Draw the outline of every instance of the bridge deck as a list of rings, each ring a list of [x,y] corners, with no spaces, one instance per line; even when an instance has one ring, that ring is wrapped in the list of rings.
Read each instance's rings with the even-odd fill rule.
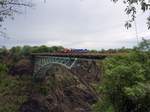
[[[105,57],[112,56],[120,56],[128,54],[126,53],[33,53],[30,55],[35,56],[51,56],[62,57],[66,57],[79,58],[94,59],[104,59]]]

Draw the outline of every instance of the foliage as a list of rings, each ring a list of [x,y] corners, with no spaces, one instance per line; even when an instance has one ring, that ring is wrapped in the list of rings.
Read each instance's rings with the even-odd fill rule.
[[[111,105],[112,105],[115,111],[116,112],[149,112],[150,108],[150,75],[149,77],[150,71],[149,69],[150,65],[150,56],[146,53],[141,53],[137,52],[130,55],[126,57],[117,57],[106,59],[104,63],[105,67],[104,77],[102,85],[99,87],[99,91],[104,95],[104,98],[101,103],[103,104],[104,103],[110,104],[112,104],[105,108],[109,109]]]
[[[149,51],[150,53],[150,39],[148,40],[147,40],[143,38],[143,40],[140,44],[139,42],[139,49],[142,51]]]
[[[22,7],[31,7],[32,5],[30,1],[28,0],[29,1],[19,0],[0,0],[0,27],[2,27],[2,22],[4,21],[9,17],[12,19],[14,19],[14,14],[18,13],[22,13],[21,12]],[[4,32],[0,31],[1,36],[7,37],[6,36],[6,34]]]
[[[107,58],[104,62],[104,67],[105,69],[102,84],[98,86],[98,91],[101,93],[102,97],[101,101],[100,101],[95,105],[94,106],[96,112],[100,112],[98,111],[105,112],[149,112],[150,110],[150,68],[150,55],[148,49],[145,49],[147,45],[150,45],[145,39],[143,42],[139,44],[139,48],[141,51],[138,50],[134,51],[127,56],[120,56],[109,58]]]
[[[28,99],[28,95],[30,95],[30,93],[34,88],[33,84],[32,83],[31,75],[33,67],[31,61],[28,59],[30,59],[30,55],[31,53],[46,52],[58,52],[62,51],[63,47],[59,46],[54,46],[50,47],[44,46],[36,46],[32,47],[30,46],[26,46],[20,47],[20,46],[16,46],[9,49],[5,48],[6,47],[0,48],[0,112],[18,112],[21,105],[23,103]],[[37,91],[44,95],[47,95],[49,90],[48,86],[44,86],[38,85],[35,87],[37,90]],[[10,75],[15,75],[15,77],[13,76]],[[9,70],[9,74],[8,72]],[[21,75],[21,79],[20,77]]]
[[[30,60],[24,59],[19,60],[15,65],[13,65],[9,70],[9,74],[12,75],[17,75],[21,76],[26,75],[32,75],[33,71],[33,66]]]
[[[8,70],[7,65],[5,64],[1,64],[0,62],[0,72],[7,72]]]
[[[0,64],[0,112],[19,112],[19,108],[21,104],[27,100],[28,96],[27,94],[29,94],[28,92],[30,88],[31,82],[31,78],[29,77],[25,79],[25,77],[23,80],[17,77],[13,77],[7,74],[6,67],[6,65],[4,65]]]
[[[30,59],[28,58],[30,58],[30,54],[32,53],[36,53],[51,52],[61,52],[64,48],[61,46],[56,46],[48,47],[43,45],[41,46],[32,46],[34,47],[29,46],[25,46],[21,47],[19,46],[13,47],[9,49],[5,48],[6,47],[0,48],[0,62],[10,65],[10,67],[15,64],[20,60],[24,58]]]
[[[0,49],[0,62],[2,62],[2,60],[8,53],[8,52],[7,48],[3,47],[1,48]]]
[[[128,28],[130,28],[131,27],[133,22],[135,21],[136,15],[139,10],[138,11],[139,6],[140,8],[143,12],[147,12],[150,11],[150,2],[149,4],[148,0],[123,0],[122,1],[126,6],[125,11],[128,16],[129,14],[130,19],[126,22],[125,26]],[[148,29],[150,29],[150,15],[148,18],[147,16],[147,21]],[[112,1],[116,3],[117,2],[122,0],[112,0],[110,0]]]
[[[61,46],[56,46],[48,47],[44,45],[40,46],[41,47],[36,46],[31,48],[31,52],[34,53],[48,52],[59,52],[63,50],[64,48]]]

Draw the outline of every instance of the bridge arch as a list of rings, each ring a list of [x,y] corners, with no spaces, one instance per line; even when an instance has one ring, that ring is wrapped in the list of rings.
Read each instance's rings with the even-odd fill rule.
[[[46,57],[39,57],[41,58],[37,57],[39,58],[35,59],[34,70],[34,75],[33,73],[34,78],[38,77],[41,78],[45,75],[47,70],[49,69],[54,65],[60,65],[68,69],[71,69],[75,64],[77,60],[77,58],[69,58],[55,57],[50,57],[50,60],[49,57],[44,58]]]

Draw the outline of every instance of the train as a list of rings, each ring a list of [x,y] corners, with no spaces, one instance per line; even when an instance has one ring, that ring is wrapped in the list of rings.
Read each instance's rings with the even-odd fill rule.
[[[86,53],[90,51],[87,49],[70,49],[67,48],[63,49],[62,53]]]

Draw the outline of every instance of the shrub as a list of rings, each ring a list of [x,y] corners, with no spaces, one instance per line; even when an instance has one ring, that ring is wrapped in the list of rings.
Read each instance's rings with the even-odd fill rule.
[[[8,70],[7,65],[5,64],[0,63],[0,73],[3,72],[7,72]]]
[[[30,60],[26,59],[22,59],[16,63],[13,67],[11,67],[9,71],[11,75],[20,75],[18,76],[27,75],[32,75],[33,67],[32,62],[31,64]]]
[[[150,110],[150,68],[150,57],[149,53],[136,51],[132,53],[125,57],[119,57],[109,58],[104,61],[105,69],[103,78],[104,78],[102,85],[100,85],[99,90],[104,96],[103,97],[102,101],[98,103],[96,108],[99,107],[105,103],[106,105],[109,104],[111,104],[105,109],[107,110],[103,112],[111,112],[113,111],[108,111],[109,107],[112,105],[114,109],[115,112],[149,112]]]

